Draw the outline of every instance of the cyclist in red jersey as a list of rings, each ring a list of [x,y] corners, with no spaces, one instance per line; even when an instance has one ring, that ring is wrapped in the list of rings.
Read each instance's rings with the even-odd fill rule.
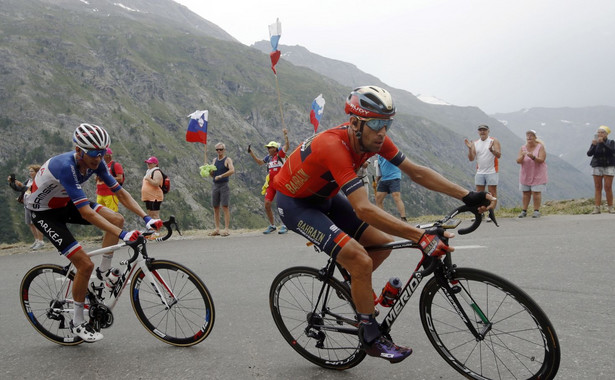
[[[491,201],[488,207],[480,206],[479,213],[494,207],[495,199],[489,193],[469,191],[449,181],[432,169],[416,164],[406,157],[387,135],[395,114],[393,99],[388,91],[376,86],[363,86],[353,90],[346,100],[345,111],[350,117],[348,122],[307,139],[291,154],[273,181],[273,185],[278,192],[277,205],[281,218],[288,228],[304,236],[326,253],[333,257],[350,272],[352,279],[351,292],[361,323],[359,336],[367,354],[386,359],[393,363],[400,362],[412,353],[411,349],[395,345],[390,338],[382,335],[376,320],[372,286],[372,273],[389,255],[390,251],[367,253],[363,246],[383,244],[393,241],[392,235],[418,242],[426,255],[440,255],[454,249],[443,242],[454,235],[441,229],[425,230],[414,227],[389,214],[370,202],[365,191],[356,191],[364,185],[355,173],[367,159],[378,154],[397,166],[417,184],[462,200],[468,205],[479,206],[487,199]]]

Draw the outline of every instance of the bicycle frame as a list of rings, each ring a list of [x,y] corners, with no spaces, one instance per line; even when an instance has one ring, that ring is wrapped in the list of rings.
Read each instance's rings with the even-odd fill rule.
[[[381,330],[383,334],[389,334],[393,325],[423,280],[430,275],[434,275],[444,290],[449,301],[470,332],[479,340],[483,340],[492,325],[485,314],[477,305],[462,287],[452,288],[446,278],[455,267],[452,263],[451,254],[447,254],[440,257],[428,257],[423,255],[405,285],[399,292],[394,303],[380,325]],[[407,248],[419,249],[418,244],[407,239],[386,244],[365,247],[366,251],[393,250]],[[460,294],[462,298],[480,318],[486,327],[481,332],[477,331],[461,304],[456,294]],[[326,267],[321,271],[324,277],[333,277],[334,270],[337,266],[345,282],[349,282],[350,276],[346,270],[333,259],[329,259]],[[332,328],[336,331],[355,334],[358,332],[342,328]],[[459,212],[455,212],[447,216],[443,221],[448,221]],[[472,225],[463,232],[468,233],[475,229]],[[319,301],[322,296],[326,286],[326,282],[320,292]],[[323,305],[327,304],[326,298]],[[452,223],[456,226],[460,223]],[[423,265],[424,269],[420,270]]]
[[[126,269],[119,277],[115,285],[108,293],[108,299],[102,296],[106,285],[103,284],[99,287],[88,288],[88,297],[90,302],[90,306],[100,304],[104,305],[112,312],[126,286],[128,285],[136,269],[141,269],[145,276],[145,279],[149,281],[155,289],[158,297],[167,310],[172,306],[167,302],[167,298],[163,294],[168,294],[173,303],[177,302],[176,296],[163,278],[155,272],[151,271],[148,264],[152,259],[147,255],[145,236],[151,233],[146,233],[133,242],[123,242],[110,246],[94,250],[87,253],[90,258],[92,257],[114,252],[122,248],[127,246],[133,249],[133,254],[129,259],[120,261],[119,265],[126,265]],[[74,266],[71,262],[66,267],[66,275],[60,288],[66,291],[66,300],[73,301],[69,296],[68,291],[71,287],[72,280],[68,278]],[[167,239],[172,233],[170,225],[174,224],[177,228],[176,220],[172,217],[166,226],[168,230],[168,235],[154,240],[158,241],[162,241]],[[155,279],[164,285],[164,289],[160,289]],[[73,309],[64,309],[64,312],[73,312]]]

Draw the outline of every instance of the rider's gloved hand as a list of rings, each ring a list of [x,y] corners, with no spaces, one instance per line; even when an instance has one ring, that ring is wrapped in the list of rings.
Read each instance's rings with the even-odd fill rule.
[[[158,219],[154,219],[149,216],[145,216],[143,219],[148,230],[153,230],[151,229],[159,230],[163,225],[163,224],[162,220]]]
[[[461,199],[467,206],[472,207],[488,206],[491,202],[486,198],[487,192],[481,191],[483,192],[471,191]]]
[[[440,227],[432,228],[425,230],[425,232],[421,237],[418,242],[421,250],[425,255],[430,256],[438,256],[446,254],[449,248],[448,245],[448,239],[444,235],[444,229]]]
[[[126,242],[136,241],[141,234],[141,232],[137,230],[129,231],[125,231],[123,229],[119,235],[119,238]]]

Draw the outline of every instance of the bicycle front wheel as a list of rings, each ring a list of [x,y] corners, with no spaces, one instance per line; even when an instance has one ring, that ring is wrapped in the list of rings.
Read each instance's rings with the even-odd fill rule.
[[[294,267],[283,271],[274,280],[271,286],[269,298],[272,315],[277,327],[285,339],[295,351],[311,362],[325,368],[342,370],[354,367],[362,361],[366,354],[362,349],[358,336],[358,325],[355,308],[348,289],[335,279],[329,279],[324,282],[317,269],[306,267]]]
[[[170,261],[153,260],[148,267],[153,276],[148,276],[139,268],[133,277],[131,288],[131,300],[133,308],[139,320],[146,329],[155,337],[166,343],[176,346],[190,346],[198,344],[208,336],[213,328],[215,317],[214,305],[210,293],[200,278],[191,271],[180,264]]]
[[[556,375],[560,360],[560,348],[557,336],[549,319],[537,304],[522,290],[510,282],[498,276],[481,270],[466,268],[455,269],[453,284],[456,288],[453,292],[476,330],[484,334],[484,338],[478,339],[472,334],[435,278],[430,279],[425,286],[420,298],[420,315],[425,332],[436,350],[450,365],[463,375],[476,379],[552,379]]]
[[[25,314],[32,326],[43,336],[53,342],[61,345],[70,346],[82,343],[82,339],[71,333],[69,323],[73,316],[74,306],[72,298],[72,288],[74,273],[68,273],[64,267],[53,264],[43,264],[30,269],[23,278],[20,287],[20,303]]]

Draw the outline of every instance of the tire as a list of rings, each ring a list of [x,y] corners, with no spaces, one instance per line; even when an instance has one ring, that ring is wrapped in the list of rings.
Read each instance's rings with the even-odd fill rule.
[[[139,321],[153,336],[164,342],[174,346],[193,346],[205,340],[212,330],[215,318],[215,312],[212,298],[208,290],[200,278],[191,271],[180,264],[171,261],[161,260],[151,261],[149,268],[156,279],[156,283],[170,307],[167,309],[157,292],[155,287],[147,280],[143,271],[138,269],[132,279],[131,290],[131,303]],[[173,301],[171,294],[176,295]]]
[[[335,279],[328,279],[326,289],[327,313],[323,313],[322,300],[318,301],[319,295],[323,286],[323,282],[319,275],[319,271],[313,268],[303,267],[294,267],[283,271],[274,280],[271,286],[269,298],[272,315],[277,327],[285,339],[295,351],[311,362],[324,368],[342,370],[356,366],[364,359],[366,354],[362,349],[358,336],[358,325],[355,308],[348,289]],[[335,328],[346,328],[347,332],[334,331]],[[316,315],[312,315],[316,306],[316,302],[319,302]],[[323,328],[314,325],[321,325]]]
[[[553,379],[558,371],[560,360],[560,347],[556,333],[549,319],[537,304],[522,290],[505,279],[481,270],[463,268],[455,270],[454,277],[470,296],[491,323],[492,327],[486,334],[483,340],[476,340],[452,306],[435,278],[429,280],[422,291],[419,308],[423,327],[429,339],[436,350],[452,367],[468,378],[481,379]],[[457,298],[477,331],[482,331],[485,327],[480,317],[458,293]]]
[[[66,346],[71,346],[83,343],[82,339],[71,333],[69,324],[73,316],[73,310],[72,287],[74,275],[73,271],[66,278],[66,269],[62,266],[51,264],[43,264],[30,269],[23,278],[20,287],[20,300],[22,308],[31,325],[44,337],[55,343]]]

